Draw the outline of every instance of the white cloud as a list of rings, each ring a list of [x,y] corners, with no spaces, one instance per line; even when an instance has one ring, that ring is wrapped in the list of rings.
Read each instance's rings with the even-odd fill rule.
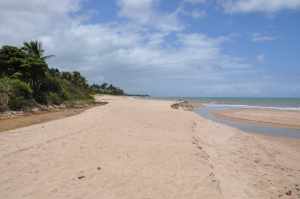
[[[66,12],[77,11],[79,8],[79,0],[62,0],[64,1],[54,0],[50,1],[44,0],[34,0],[24,1],[14,0],[6,1],[4,0],[0,2],[1,12],[29,13],[29,14],[33,13],[38,14],[42,13],[47,14],[53,14],[51,15],[58,14],[65,14]]]
[[[154,6],[154,0],[119,0],[120,11],[120,15],[123,16],[139,21],[141,23],[146,23],[150,21],[153,14]]]
[[[262,12],[271,13],[286,9],[288,9],[295,10],[300,8],[300,0],[232,0],[221,0],[222,4],[224,8],[227,12],[233,13],[242,12],[240,13],[258,12]]]
[[[175,13],[162,13],[158,11],[157,6],[159,2],[158,0],[118,0],[118,4],[120,8],[119,16],[126,17],[131,20],[140,24],[152,27],[152,28],[156,28],[163,31],[179,31],[183,29],[183,27],[176,15]]]
[[[191,9],[192,8],[187,8],[186,5],[190,4],[194,5],[198,4],[202,4],[206,2],[206,0],[184,0],[180,2],[175,12],[173,13],[176,15],[180,15],[187,16],[191,17],[195,19],[203,18],[207,16],[207,12],[204,10],[200,10],[200,9],[195,7],[195,6]]]
[[[120,15],[130,19],[126,22],[96,23],[82,23],[81,16],[71,14],[81,9],[81,1],[61,0],[44,1],[32,0],[27,0],[22,7],[18,0],[9,0],[5,3],[0,2],[0,25],[7,28],[0,29],[0,45],[7,44],[21,44],[24,40],[38,39],[42,41],[47,53],[57,55],[52,59],[48,60],[51,66],[71,70],[79,70],[93,82],[108,81],[123,87],[129,92],[144,92],[152,94],[165,94],[166,90],[175,95],[183,92],[191,94],[197,91],[211,95],[242,90],[246,92],[248,84],[240,82],[241,87],[230,87],[233,81],[247,81],[235,79],[243,74],[251,72],[251,66],[243,59],[224,53],[223,46],[230,36],[211,37],[202,33],[186,33],[177,31],[181,25],[177,20],[177,16],[173,19],[174,23],[166,24],[169,15],[160,13],[155,7],[156,1],[144,0],[144,4],[139,0],[132,0],[120,4]],[[179,82],[183,82],[192,89],[188,91],[178,91]],[[153,30],[155,20],[162,23]],[[137,13],[140,8],[143,12]],[[135,10],[134,15],[130,12]],[[63,9],[59,7],[65,5]],[[138,21],[140,16],[142,20]],[[163,18],[156,18],[158,16]]]
[[[80,6],[79,0],[53,0],[49,1],[45,0],[30,0],[26,1],[12,0],[5,0],[0,2],[0,22],[1,26],[0,35],[0,44],[8,43],[9,44],[17,44],[26,40],[33,39],[50,32],[54,32],[60,29],[65,29],[73,23],[79,23],[80,21],[69,18],[69,14],[73,13],[79,10]]]
[[[269,35],[258,33],[254,33],[252,36],[252,41],[255,42],[268,42],[276,40],[277,38],[271,35]]]

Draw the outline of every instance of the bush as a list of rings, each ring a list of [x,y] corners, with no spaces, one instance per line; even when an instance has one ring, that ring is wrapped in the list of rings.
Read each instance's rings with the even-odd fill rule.
[[[52,104],[59,105],[67,101],[73,101],[90,99],[92,97],[91,96],[88,89],[81,87],[73,83],[66,79],[61,77],[58,75],[53,75],[50,73],[48,74],[47,74],[46,78],[42,83],[40,87],[39,91],[34,93],[34,97],[37,102],[41,104],[51,105]]]
[[[24,42],[23,47],[5,46],[0,47],[0,111],[10,110],[8,109],[17,110],[24,109],[38,103],[48,105],[54,104],[58,105],[64,103],[76,103],[77,101],[86,102],[90,102],[94,100],[91,94],[92,89],[90,87],[86,79],[78,71],[70,72],[61,72],[57,69],[53,69],[49,68],[46,59],[50,57],[43,54],[42,44],[38,41],[32,41],[28,42]],[[123,91],[110,85],[104,84],[100,87],[95,87],[95,89],[103,89],[108,88],[107,92],[113,94],[119,94]]]
[[[50,92],[47,97],[47,101],[49,105],[50,104],[58,105],[62,104],[64,100],[63,99],[63,98],[56,93]]]
[[[27,99],[22,96],[15,96],[17,97],[10,98],[8,105],[11,110],[26,110],[28,108],[33,107],[34,103],[35,104],[33,99]]]
[[[90,95],[89,90],[81,87],[79,87],[64,79],[62,81],[61,79],[62,92],[63,93],[61,93],[64,99],[65,100],[70,101],[85,100],[89,100],[94,98]]]
[[[25,99],[32,99],[32,94],[33,92],[30,86],[26,83],[18,79],[10,79],[9,81],[11,88],[10,86],[10,91],[9,91],[11,96],[17,96],[15,97],[21,96]]]
[[[52,74],[47,74],[46,77],[41,83],[39,90],[34,92],[34,96],[35,100],[39,103],[48,105],[51,104],[61,104],[62,102],[63,101],[58,98],[61,98],[63,90],[62,89],[59,78],[51,75]]]
[[[32,90],[28,84],[20,80],[16,79],[5,78],[1,78],[0,81],[0,110],[3,111],[8,109],[9,108],[12,110],[18,110],[23,109],[27,107],[30,107],[35,103],[32,97]]]
[[[0,90],[0,112],[2,112],[8,110],[8,105],[9,97],[7,93],[2,93]]]
[[[8,103],[9,99],[8,92],[9,88],[6,78],[2,78],[1,80],[0,78],[0,111],[6,111],[8,108]]]

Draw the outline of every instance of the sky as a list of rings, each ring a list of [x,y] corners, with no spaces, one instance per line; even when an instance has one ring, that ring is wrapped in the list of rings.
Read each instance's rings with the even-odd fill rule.
[[[300,97],[300,0],[50,0],[0,0],[0,45],[12,45],[21,46],[24,41],[35,40],[40,40],[47,54],[53,54],[57,56],[48,60],[49,66],[65,70],[78,70],[92,83],[110,82],[122,88],[128,93],[137,94],[149,94],[153,96],[183,96],[198,97],[202,96],[219,97],[225,96],[240,97]]]

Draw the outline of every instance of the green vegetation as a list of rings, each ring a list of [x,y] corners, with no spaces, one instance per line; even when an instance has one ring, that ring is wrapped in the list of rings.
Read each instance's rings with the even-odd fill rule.
[[[111,84],[109,85],[106,83],[104,83],[100,85],[94,84],[92,85],[91,88],[92,89],[94,93],[101,94],[118,95],[124,95],[124,91],[121,89],[117,87],[115,87]]]
[[[8,109],[17,110],[22,108],[23,107],[29,107],[34,105],[35,103],[32,96],[33,92],[30,86],[26,83],[18,79],[1,78],[0,81],[0,111],[3,111]]]
[[[13,46],[2,46],[0,49],[0,111],[11,110],[22,110],[36,106],[40,104],[45,105],[59,105],[63,103],[68,104],[75,102],[82,101],[88,102],[93,101],[93,94],[106,94],[121,95],[125,93],[122,90],[111,85],[108,87],[106,83],[100,86],[96,85],[89,86],[86,79],[77,71],[71,72],[62,72],[57,69],[49,68],[46,60],[54,55],[44,55],[41,42],[35,41],[30,42],[25,42],[21,48]]]

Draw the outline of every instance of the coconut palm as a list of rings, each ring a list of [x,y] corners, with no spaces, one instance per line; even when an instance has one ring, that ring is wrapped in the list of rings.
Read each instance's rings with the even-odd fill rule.
[[[54,56],[55,55],[50,55],[44,56],[44,51],[42,47],[42,43],[36,40],[35,41],[25,42],[23,44],[24,46],[22,47],[23,51],[25,51],[28,55],[45,60]]]

